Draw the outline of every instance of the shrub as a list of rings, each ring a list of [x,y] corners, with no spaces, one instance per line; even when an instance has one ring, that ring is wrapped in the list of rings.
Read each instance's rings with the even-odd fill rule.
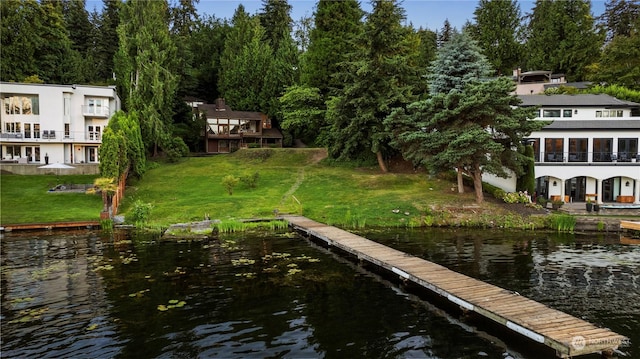
[[[136,200],[133,204],[129,217],[130,221],[134,223],[138,226],[145,224],[148,220],[150,216],[153,206],[149,203],[144,203],[140,200]]]
[[[257,172],[252,173],[254,174],[244,174],[244,175],[240,177],[240,181],[246,185],[247,187],[252,189],[257,187],[257,185],[259,178],[259,173]]]
[[[502,199],[507,203],[530,203],[530,199],[528,193],[526,192],[511,192],[505,194]]]
[[[234,187],[239,183],[239,179],[232,175],[227,175],[222,179],[222,183],[230,196],[231,194],[232,196]]]
[[[536,202],[541,206],[544,208],[546,208],[548,201],[548,199],[541,195],[537,197]]]

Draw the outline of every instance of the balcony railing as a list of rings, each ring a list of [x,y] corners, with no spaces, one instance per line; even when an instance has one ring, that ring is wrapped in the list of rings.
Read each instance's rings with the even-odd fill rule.
[[[640,153],[626,152],[608,152],[543,152],[535,155],[535,162],[554,163],[608,163],[631,162],[640,162]]]
[[[78,141],[94,143],[100,143],[102,138],[102,133],[94,131],[90,132],[89,131],[83,132],[70,132],[51,130],[43,130],[40,132],[36,132],[26,133],[18,132],[0,133],[0,140],[8,142],[55,142]]]
[[[84,116],[103,117],[109,117],[111,113],[109,107],[103,106],[93,106],[83,105],[82,107],[82,111]]]

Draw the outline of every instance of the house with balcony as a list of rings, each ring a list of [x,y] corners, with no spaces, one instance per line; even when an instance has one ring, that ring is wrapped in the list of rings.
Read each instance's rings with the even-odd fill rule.
[[[539,107],[538,120],[551,121],[549,125],[529,136],[528,143],[533,145],[535,154],[536,194],[551,199],[560,199],[566,202],[583,202],[589,200],[599,203],[631,203],[640,204],[640,104],[621,100],[602,94],[583,94],[579,95],[519,95],[523,106],[532,106]],[[515,179],[502,180],[495,178],[487,178],[488,182],[499,186],[508,191],[515,191]]]
[[[205,151],[208,153],[229,153],[244,148],[282,147],[283,137],[280,131],[272,126],[271,121],[267,115],[259,112],[239,111],[232,110],[230,106],[226,105],[224,99],[218,98],[214,104],[207,104],[197,103],[197,109],[198,113],[205,114],[206,118],[205,139]]]
[[[98,149],[101,144],[102,134],[112,115],[122,107],[114,86],[65,85],[16,83],[0,82],[0,160],[4,163],[33,164],[59,163],[78,164],[99,162]]]
[[[562,86],[571,87],[578,89],[585,89],[592,84],[589,82],[568,82],[564,74],[555,74],[551,71],[543,70],[522,72],[520,68],[514,70],[512,78],[516,84],[515,94],[520,95],[528,95],[544,93],[548,89]]]

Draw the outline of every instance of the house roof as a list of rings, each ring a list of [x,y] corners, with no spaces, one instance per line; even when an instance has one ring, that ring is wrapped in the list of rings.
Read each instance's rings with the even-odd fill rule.
[[[631,129],[640,130],[640,119],[626,120],[609,119],[605,120],[556,120],[543,128],[546,130],[608,130]]]
[[[262,113],[258,112],[242,111],[233,111],[229,106],[225,105],[223,107],[213,104],[198,104],[198,110],[206,113],[207,118],[226,119],[238,119],[257,120],[261,120],[267,116]]]
[[[281,139],[284,137],[283,136],[279,130],[274,128],[271,128],[267,129],[263,129],[262,132],[262,136],[260,137],[267,138],[277,138]]]
[[[563,107],[592,107],[615,108],[621,108],[640,107],[640,104],[628,101],[620,100],[614,97],[604,94],[563,95],[521,95],[517,96],[522,100],[521,106]]]

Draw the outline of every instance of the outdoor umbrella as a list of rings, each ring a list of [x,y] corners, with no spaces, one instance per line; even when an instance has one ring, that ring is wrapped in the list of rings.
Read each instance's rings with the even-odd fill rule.
[[[59,182],[59,178],[60,170],[72,169],[75,168],[75,167],[61,163],[51,163],[53,164],[42,165],[44,166],[40,166],[37,168],[46,169],[55,169],[56,171],[56,182]]]

